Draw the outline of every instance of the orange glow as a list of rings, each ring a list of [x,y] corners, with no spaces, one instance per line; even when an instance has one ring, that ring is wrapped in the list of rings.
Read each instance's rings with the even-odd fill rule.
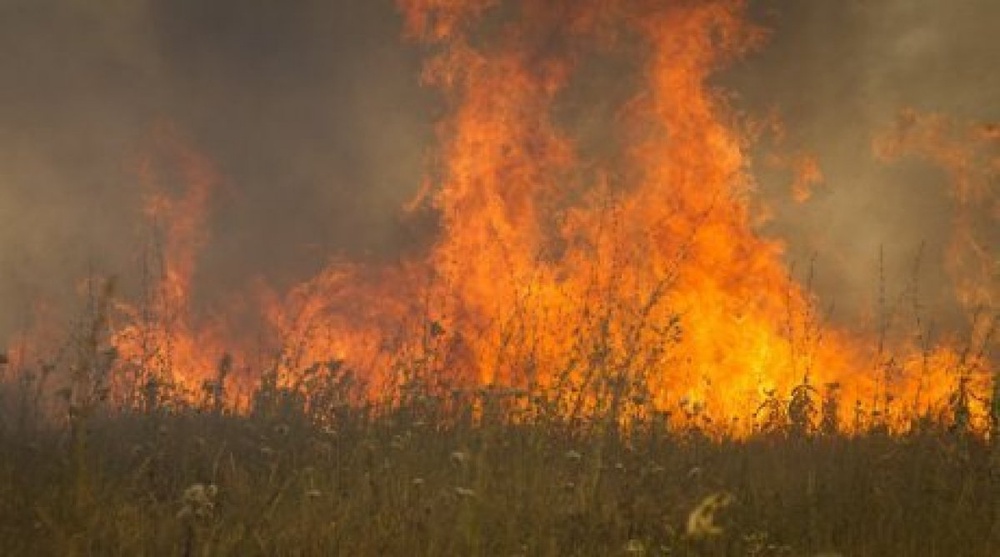
[[[208,239],[206,230],[209,199],[219,180],[210,163],[179,140],[171,130],[163,126],[155,132],[153,153],[140,161],[138,172],[145,199],[144,212],[155,235],[146,258],[141,301],[137,304],[121,304],[118,310],[121,325],[117,326],[111,342],[116,347],[125,376],[145,384],[151,380],[178,390],[174,395],[187,399],[194,398],[200,391],[203,382],[213,378],[221,354],[221,342],[210,326],[196,322],[191,309],[192,286],[199,250]],[[178,186],[165,179],[162,168],[176,170],[183,192],[171,194]]]
[[[516,3],[515,10],[501,12],[497,0],[399,0],[408,35],[433,52],[422,77],[442,92],[450,112],[439,124],[439,161],[411,209],[424,202],[440,215],[440,232],[431,249],[396,266],[374,267],[340,261],[285,293],[264,289],[258,297],[270,336],[265,343],[280,383],[291,384],[302,370],[316,363],[342,361],[368,379],[371,397],[387,397],[413,377],[439,379],[466,386],[503,385],[541,393],[593,392],[563,406],[566,413],[599,412],[624,392],[648,394],[653,408],[671,413],[678,423],[690,412],[710,417],[720,433],[743,435],[755,428],[755,415],[772,395],[787,400],[796,385],[840,386],[842,422],[853,420],[853,403],[860,400],[870,421],[890,411],[890,427],[903,427],[902,411],[945,412],[962,377],[976,393],[985,393],[991,369],[985,356],[942,346],[888,345],[825,325],[810,292],[790,276],[782,260],[783,243],[756,233],[749,201],[755,188],[747,162],[751,138],[723,93],[709,84],[711,75],[763,43],[766,33],[748,22],[743,1],[558,0]],[[224,337],[219,326],[197,319],[190,306],[198,250],[207,240],[208,202],[218,181],[208,161],[169,137],[160,146],[180,172],[187,189],[175,195],[158,182],[152,161],[142,165],[141,178],[148,189],[146,215],[163,236],[144,304],[123,306],[113,340],[127,369],[176,382],[191,397],[216,377],[224,349],[246,364],[254,342]],[[587,160],[554,115],[585,57],[614,48],[642,58],[633,96],[620,107],[613,135],[622,155],[612,162]],[[976,204],[984,194],[962,173],[967,166],[961,151],[943,151],[938,162],[956,174],[958,197]],[[980,268],[959,285],[971,303],[995,303],[995,276]],[[805,202],[823,175],[814,159],[804,157],[794,163],[796,201]],[[915,148],[900,136],[885,140],[886,156]],[[979,249],[959,225],[954,245]],[[957,274],[969,268],[968,257],[959,253],[952,262]],[[477,22],[495,16],[487,33],[477,34]],[[976,253],[977,265],[997,265],[987,254]],[[978,420],[984,420],[982,404],[972,403]]]

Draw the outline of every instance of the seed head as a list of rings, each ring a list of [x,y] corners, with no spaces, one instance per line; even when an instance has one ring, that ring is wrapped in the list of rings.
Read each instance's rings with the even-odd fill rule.
[[[735,500],[731,494],[724,492],[720,492],[711,495],[702,500],[696,508],[689,514],[687,522],[687,535],[693,538],[702,538],[715,536],[722,533],[723,529],[715,524],[715,516],[718,511],[728,506]]]

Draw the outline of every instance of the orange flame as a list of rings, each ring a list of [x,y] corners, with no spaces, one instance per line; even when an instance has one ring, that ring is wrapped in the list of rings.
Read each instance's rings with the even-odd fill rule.
[[[442,90],[453,111],[439,126],[442,162],[429,202],[442,217],[441,235],[428,257],[392,270],[366,270],[339,264],[292,293],[287,303],[270,305],[274,325],[298,351],[295,363],[342,357],[393,385],[388,362],[407,359],[403,354],[433,356],[435,371],[473,383],[583,389],[615,378],[644,385],[661,409],[693,404],[715,416],[750,416],[767,398],[805,384],[838,384],[847,400],[864,400],[873,412],[885,412],[893,397],[916,407],[945,406],[968,362],[948,348],[923,349],[917,357],[891,357],[883,346],[867,351],[865,341],[822,327],[809,292],[789,277],[781,261],[782,244],[756,235],[747,200],[753,186],[746,167],[747,142],[722,94],[708,85],[710,74],[762,42],[763,32],[746,22],[743,1],[660,4],[652,2],[523,2],[507,13],[497,2],[401,1],[409,34],[438,50],[425,69],[424,80]],[[619,43],[646,56],[636,94],[623,108],[625,168],[603,168],[588,185],[575,170],[582,165],[574,141],[556,124],[553,114],[582,56]],[[821,179],[818,168],[808,159],[796,168],[808,183]],[[474,34],[476,21],[487,16],[499,18],[486,38]]]
[[[217,348],[220,343],[212,327],[195,321],[191,308],[192,287],[199,252],[209,238],[206,231],[209,198],[219,179],[209,162],[187,146],[167,127],[161,126],[154,135],[154,153],[143,158],[138,167],[140,182],[145,190],[144,212],[153,229],[152,253],[145,263],[144,290],[139,305],[122,304],[119,308],[123,325],[116,328],[112,342],[130,379],[144,381],[152,380],[175,386],[186,397],[198,391],[204,381],[212,378],[221,353]],[[180,194],[170,195],[175,184],[161,183],[165,170],[180,170],[176,179],[185,188]]]
[[[451,111],[439,125],[440,158],[419,198],[441,216],[440,234],[430,251],[394,267],[375,268],[339,261],[285,294],[266,290],[260,297],[278,357],[272,368],[284,384],[309,365],[340,360],[368,376],[373,396],[384,396],[417,376],[467,385],[510,385],[540,392],[645,393],[657,409],[712,417],[721,433],[749,433],[757,410],[801,387],[836,385],[846,401],[863,401],[869,413],[888,420],[893,398],[915,411],[940,411],[953,403],[957,385],[984,393],[990,370],[983,352],[919,345],[890,347],[825,325],[808,290],[790,277],[782,261],[783,244],[756,234],[749,202],[754,186],[748,167],[749,135],[723,92],[709,85],[712,74],[764,42],[764,32],[747,21],[745,1],[560,0],[504,3],[498,0],[399,0],[408,35],[435,52],[425,67],[424,80],[442,91]],[[152,184],[146,214],[163,228],[162,263],[146,307],[125,307],[126,323],[116,330],[115,343],[128,367],[156,376],[171,375],[190,393],[215,376],[221,347],[244,348],[249,344],[223,338],[217,326],[194,319],[189,305],[197,251],[204,242],[208,198],[218,179],[206,160],[171,138],[161,145],[178,166],[189,189],[174,197]],[[640,59],[638,76],[626,78],[634,90],[608,134],[621,144],[619,156],[587,161],[556,115],[585,58],[608,51],[623,52]],[[795,193],[802,203],[821,175],[813,159],[803,158],[795,167],[803,182]],[[600,411],[606,400],[597,394],[564,408],[569,413]],[[914,148],[900,136],[886,142],[889,154]],[[976,198],[978,189],[960,179],[959,195]],[[948,154],[942,164],[966,169],[960,154]],[[153,165],[142,165],[144,182],[154,184]],[[988,300],[970,285],[971,299]]]

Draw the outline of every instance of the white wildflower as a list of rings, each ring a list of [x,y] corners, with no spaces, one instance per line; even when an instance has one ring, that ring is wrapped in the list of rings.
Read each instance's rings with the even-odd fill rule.
[[[457,495],[463,498],[476,498],[476,492],[470,488],[460,487],[455,487],[454,490]]]
[[[464,465],[468,461],[469,457],[468,452],[459,451],[455,451],[451,453],[450,458],[453,463],[457,465]]]
[[[206,485],[198,483],[192,485],[185,489],[181,499],[182,507],[177,516],[180,519],[192,517],[200,519],[206,519],[211,517],[214,511],[215,503],[215,498],[217,494],[217,487],[213,484]]]

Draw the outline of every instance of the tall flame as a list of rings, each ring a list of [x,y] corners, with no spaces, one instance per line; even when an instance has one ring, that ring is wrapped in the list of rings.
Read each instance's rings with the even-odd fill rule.
[[[197,391],[204,380],[209,379],[219,356],[212,351],[218,343],[211,327],[196,323],[191,306],[192,290],[199,252],[208,239],[207,226],[209,199],[219,180],[210,162],[186,145],[169,126],[160,125],[155,132],[150,153],[139,161],[138,174],[145,196],[144,213],[151,225],[153,236],[144,264],[143,291],[140,304],[123,304],[119,309],[124,323],[116,330],[113,341],[129,380],[144,382],[155,381],[174,384],[186,396]],[[165,176],[175,178],[164,183]],[[171,193],[182,187],[181,193]]]
[[[540,392],[644,393],[654,407],[712,416],[729,433],[746,433],[759,408],[800,388],[827,385],[884,417],[895,399],[916,412],[947,407],[958,383],[984,390],[990,364],[982,352],[928,346],[890,346],[826,325],[809,290],[790,276],[782,260],[783,244],[757,234],[750,202],[754,186],[748,167],[749,125],[710,81],[713,74],[764,42],[765,33],[747,20],[745,1],[566,0],[505,2],[498,0],[399,0],[407,36],[434,51],[424,70],[424,80],[441,91],[450,110],[438,127],[440,150],[422,202],[441,217],[437,238],[430,249],[395,266],[375,267],[339,261],[284,294],[265,289],[260,299],[272,339],[267,348],[278,356],[271,369],[282,382],[317,362],[344,362],[368,377],[373,396],[385,395],[414,377],[470,385],[502,384]],[[217,179],[208,162],[173,139],[164,148],[180,168],[189,189],[176,197],[152,185],[146,214],[164,227],[163,263],[152,285],[151,307],[129,306],[114,339],[125,362],[137,370],[174,376],[190,391],[215,377],[223,346],[248,362],[248,342],[223,337],[216,326],[196,322],[189,305],[196,251],[205,241],[206,203]],[[557,115],[587,59],[613,52],[639,59],[638,74],[623,79],[635,88],[605,132],[618,151],[614,156],[587,158]],[[822,176],[813,160],[796,163],[803,180],[795,194],[805,202],[808,185]],[[571,413],[598,410],[599,397],[581,397],[564,409]],[[884,142],[887,155],[915,148],[901,135]],[[967,288],[975,301],[984,303],[981,272]],[[149,184],[155,177],[150,164],[142,170]],[[958,188],[961,195],[976,196],[971,186]]]
[[[913,408],[945,404],[968,363],[949,349],[922,350],[919,357],[897,357],[881,344],[824,327],[807,290],[790,278],[782,262],[782,243],[755,234],[748,199],[753,187],[745,157],[749,139],[722,93],[707,83],[712,73],[762,42],[763,32],[745,20],[745,2],[628,2],[580,1],[515,3],[400,0],[409,35],[437,51],[425,68],[425,81],[443,91],[452,111],[440,124],[441,152],[430,204],[441,216],[440,236],[427,257],[393,270],[366,271],[338,264],[290,295],[291,304],[272,306],[278,328],[313,359],[334,356],[362,365],[404,354],[430,353],[435,372],[476,384],[509,384],[541,389],[555,386],[581,388],[614,378],[643,384],[661,409],[688,403],[720,416],[749,416],[768,398],[802,385],[837,384],[846,398],[865,401],[874,412],[884,411],[894,397]],[[643,64],[635,95],[621,107],[624,164],[586,175],[574,140],[557,123],[554,114],[582,59],[602,47],[642,54]],[[373,368],[369,372],[393,383],[390,370]],[[290,326],[289,306],[300,321]]]

